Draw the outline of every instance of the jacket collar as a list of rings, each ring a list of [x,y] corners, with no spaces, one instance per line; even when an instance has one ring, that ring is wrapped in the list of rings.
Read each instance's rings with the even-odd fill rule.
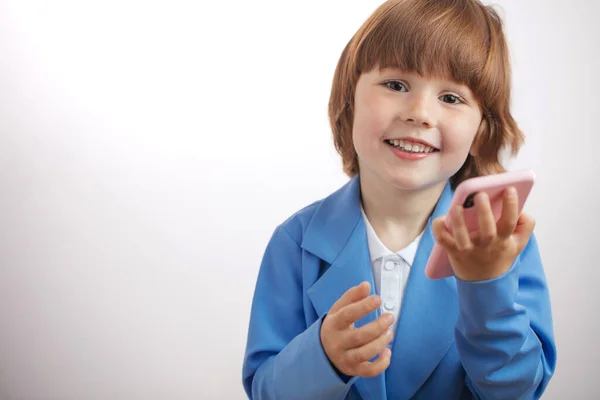
[[[436,218],[447,213],[453,193],[449,184],[447,184],[428,222],[418,247],[405,292],[392,351],[392,361],[385,373],[373,378],[359,378],[355,384],[362,397],[371,399],[410,398],[426,380],[454,340],[454,327],[457,316],[456,297],[456,284],[454,278],[430,281],[423,272],[434,242],[430,223]],[[375,288],[365,226],[360,207],[360,179],[356,177],[320,203],[306,229],[301,246],[305,250],[327,262],[330,266],[308,290],[309,297],[319,317],[325,315],[336,301],[351,287],[367,280],[371,286],[371,294],[375,294]],[[365,316],[354,325],[358,328],[374,320],[379,316],[379,311]]]

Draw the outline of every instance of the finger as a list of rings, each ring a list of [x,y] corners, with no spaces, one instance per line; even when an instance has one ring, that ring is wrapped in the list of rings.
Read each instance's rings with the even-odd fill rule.
[[[361,318],[369,313],[374,311],[380,307],[381,303],[380,297],[376,295],[372,295],[357,302],[344,306],[342,309],[335,313],[330,315],[332,319],[333,326],[339,329],[346,329]]]
[[[347,363],[352,366],[359,365],[365,362],[369,362],[381,352],[392,339],[393,333],[391,329],[388,329],[374,340],[360,347],[346,351],[345,355]]]
[[[484,191],[475,197],[475,204],[479,229],[476,242],[477,245],[483,247],[488,246],[496,236],[497,232],[496,227],[496,222],[491,207],[488,195]]]
[[[347,349],[353,349],[358,348],[366,344],[371,342],[379,337],[389,329],[393,323],[394,319],[391,313],[385,313],[375,320],[357,329],[348,332],[342,340],[342,348]]]
[[[374,377],[380,374],[387,369],[390,364],[391,356],[391,350],[386,347],[379,354],[376,360],[372,362],[366,362],[361,364],[356,368],[356,372],[353,376],[360,376],[368,378]]]
[[[453,235],[446,229],[444,219],[445,221],[445,217],[441,217],[433,221],[432,226],[432,231],[435,239],[437,243],[441,246],[447,251],[455,249],[455,241]]]
[[[361,300],[365,298],[369,295],[370,291],[370,282],[365,281],[360,284],[349,289],[334,303],[329,312],[331,314],[336,312],[347,305],[354,303]]]
[[[505,238],[509,237],[514,232],[519,218],[518,201],[517,193],[513,186],[504,191],[502,213],[498,223],[498,236]]]
[[[470,238],[469,233],[464,220],[464,210],[461,205],[457,205],[452,212],[452,219],[451,219],[453,235],[455,241],[456,249],[460,251],[468,251],[473,248],[473,244]]]

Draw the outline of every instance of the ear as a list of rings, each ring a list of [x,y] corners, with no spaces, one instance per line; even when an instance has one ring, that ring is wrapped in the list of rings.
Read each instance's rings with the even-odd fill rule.
[[[474,141],[469,152],[470,155],[474,157],[478,156],[477,155],[477,151],[475,143],[475,141]]]

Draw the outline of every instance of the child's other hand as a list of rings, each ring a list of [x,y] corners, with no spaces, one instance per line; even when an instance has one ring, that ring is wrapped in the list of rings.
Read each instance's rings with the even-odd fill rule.
[[[444,217],[437,218],[432,225],[432,231],[437,242],[444,248],[447,253],[457,278],[466,281],[479,281],[492,279],[501,276],[509,270],[517,256],[524,248],[528,242],[535,226],[534,219],[525,213],[518,214],[518,198],[514,187],[510,195],[511,190],[505,190],[501,217],[496,223],[487,194],[483,192],[478,194],[475,198],[476,213],[478,221],[479,229],[469,234],[464,220],[463,207],[459,205],[454,210],[450,210],[448,218],[451,218],[451,233],[444,227]]]
[[[332,364],[342,373],[349,376],[373,377],[378,375],[388,367],[390,362],[391,352],[386,346],[393,337],[390,327],[393,322],[393,316],[388,313],[381,316],[376,320],[357,329],[354,327],[354,323],[361,318],[379,307],[381,303],[380,298],[375,295],[367,297],[370,292],[370,285],[367,281],[351,288],[340,297],[332,307],[322,323],[320,334],[321,341],[326,354]],[[378,355],[379,356],[374,362],[368,361]]]

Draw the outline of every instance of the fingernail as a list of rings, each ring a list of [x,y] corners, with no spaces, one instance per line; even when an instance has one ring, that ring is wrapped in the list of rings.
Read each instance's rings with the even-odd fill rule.
[[[512,196],[516,196],[517,192],[516,194],[516,189],[514,187],[510,187],[509,189],[508,187],[508,195],[512,197]]]
[[[389,323],[390,325],[393,321],[393,316],[389,313],[384,316],[385,322]]]
[[[384,351],[384,356],[390,358],[391,356],[391,350],[388,348],[387,347]]]

